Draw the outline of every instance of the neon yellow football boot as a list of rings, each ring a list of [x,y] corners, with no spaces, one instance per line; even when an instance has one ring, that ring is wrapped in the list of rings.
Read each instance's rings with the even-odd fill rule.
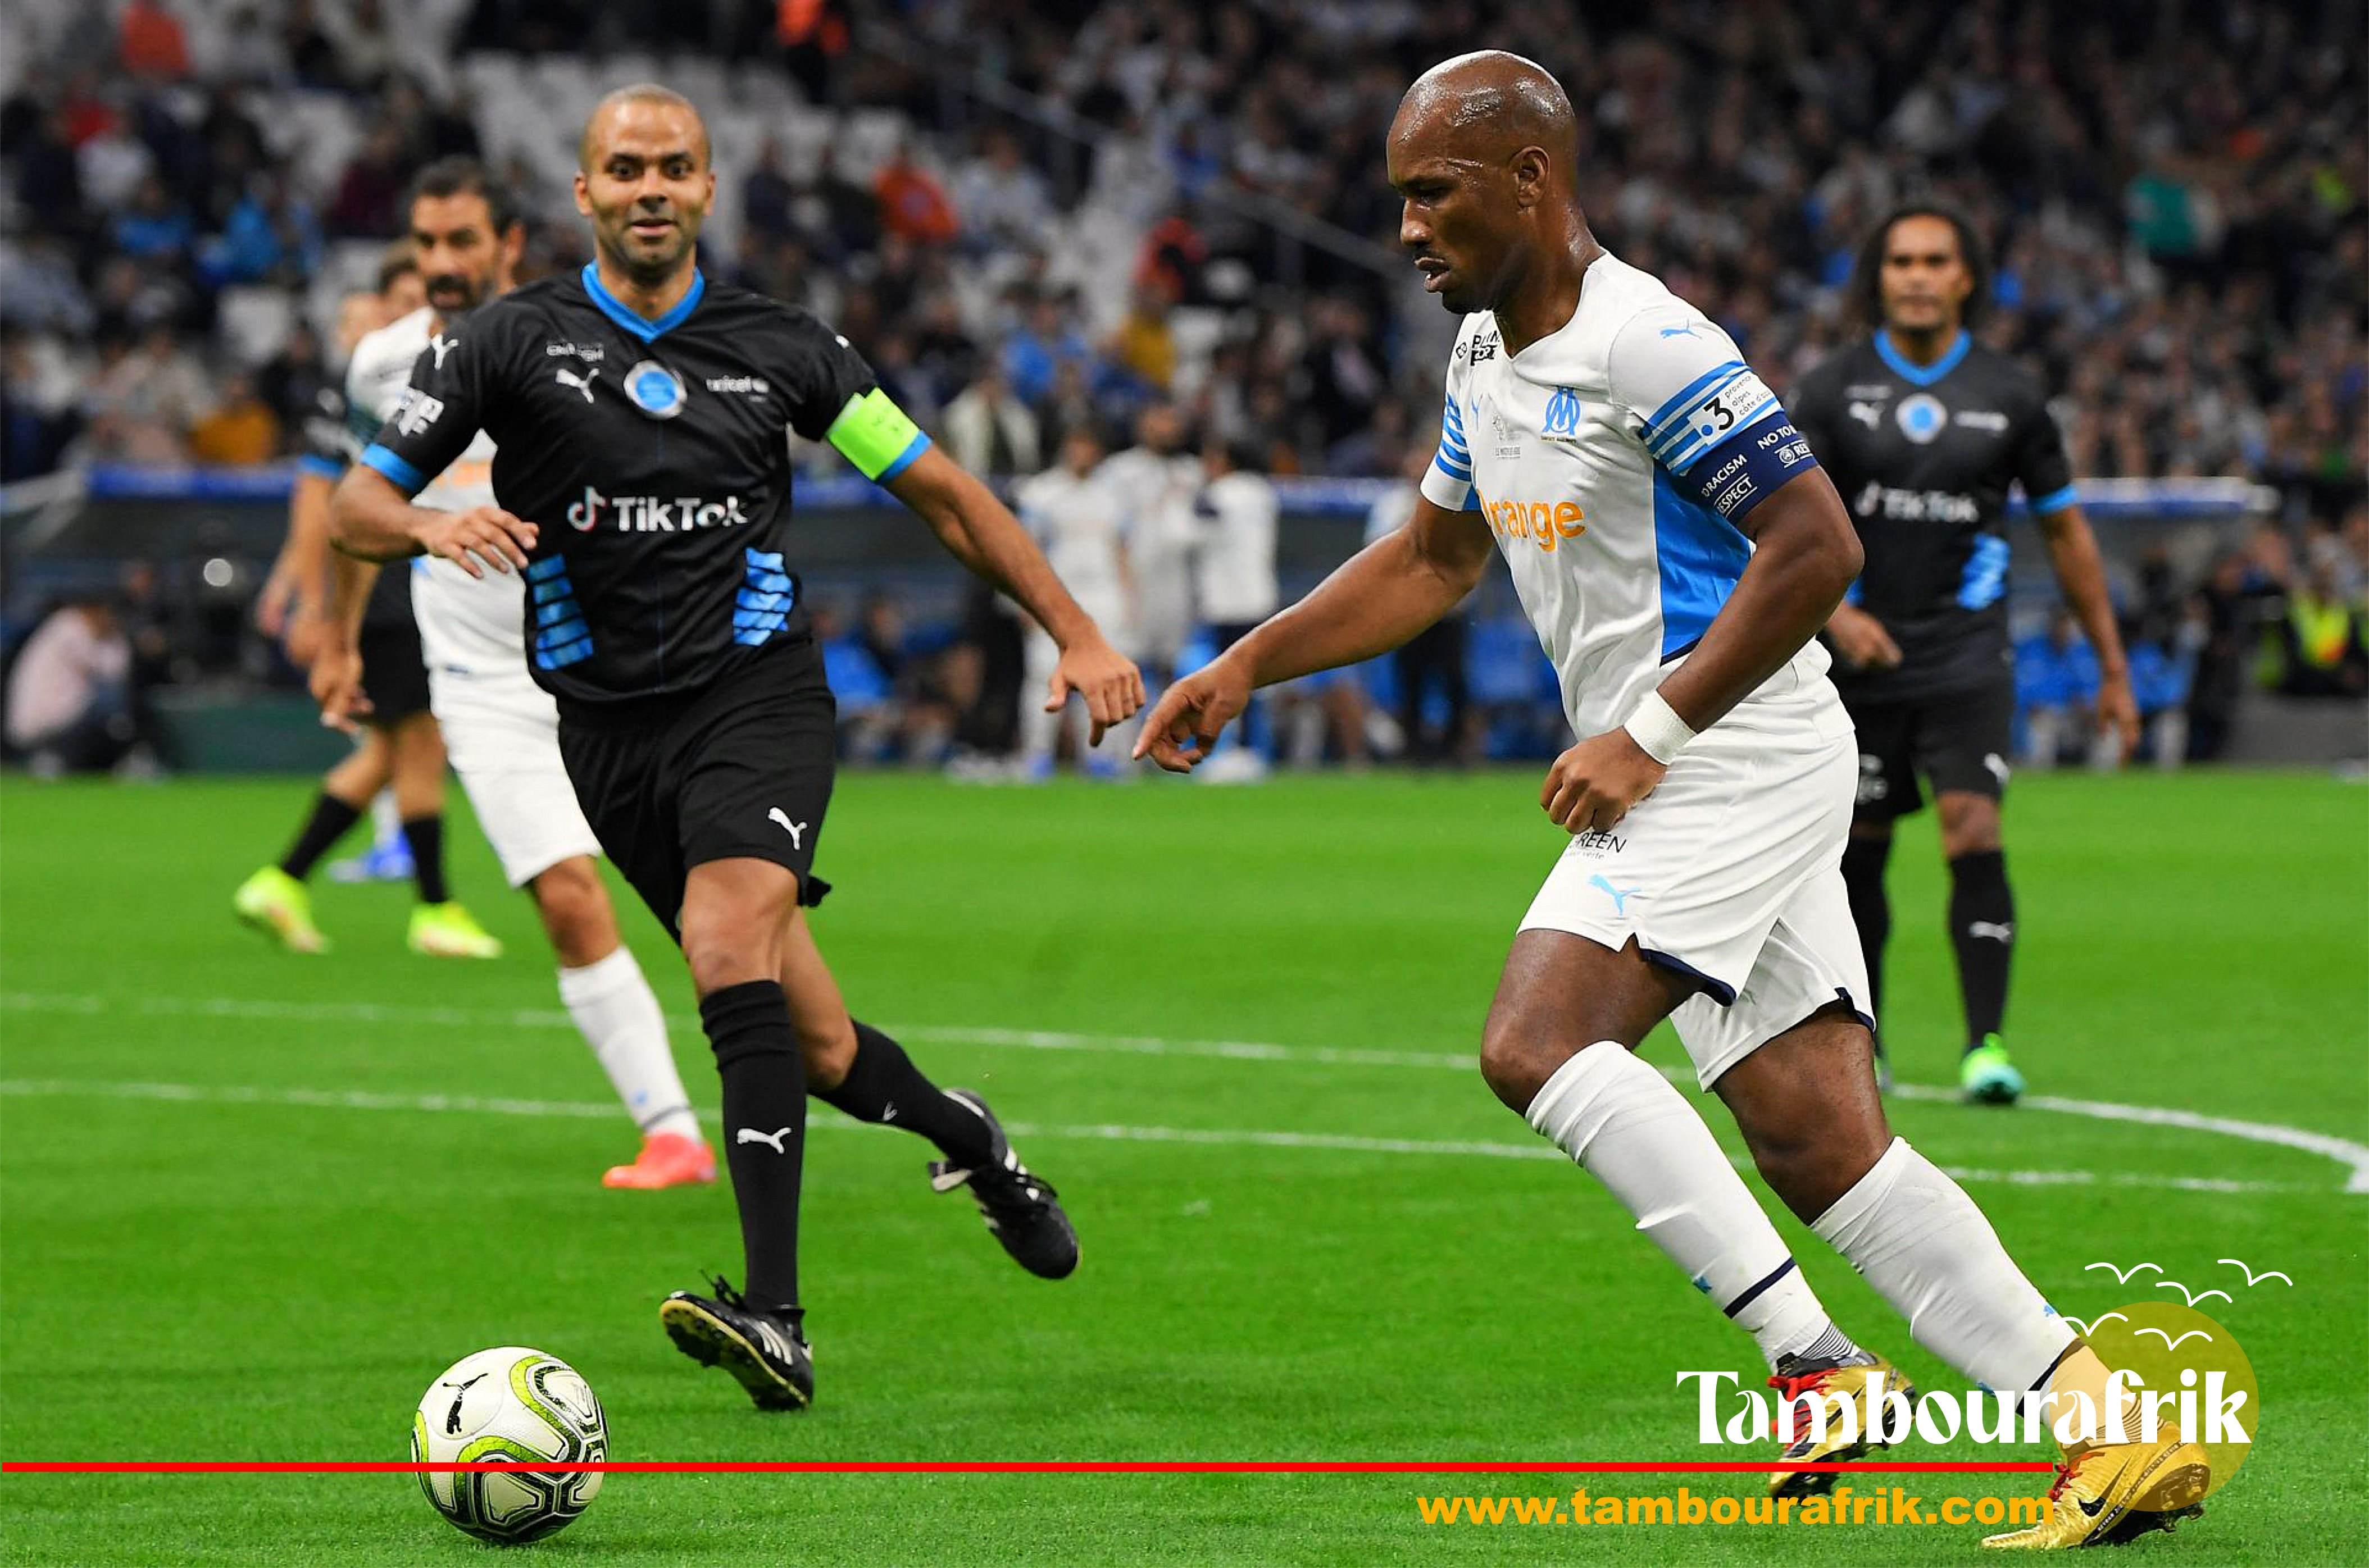
[[[2205,1450],[2168,1426],[2155,1441],[2100,1446],[2070,1458],[2048,1493],[2048,1511],[2042,1522],[2023,1530],[1986,1537],[1984,1547],[2011,1550],[2051,1550],[2121,1544],[2156,1529],[2172,1530],[2179,1520],[2202,1515],[2201,1502],[2210,1477]]]
[[[308,891],[304,884],[274,865],[257,869],[234,893],[233,910],[238,920],[277,942],[286,951],[302,954],[320,954],[328,950],[330,944],[313,923]]]
[[[481,926],[464,906],[450,899],[442,903],[417,905],[410,917],[406,943],[412,952],[433,957],[472,959],[498,959],[504,951],[502,943]]]

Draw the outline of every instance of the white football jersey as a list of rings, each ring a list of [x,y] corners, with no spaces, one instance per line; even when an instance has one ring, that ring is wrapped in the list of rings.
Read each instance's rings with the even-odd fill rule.
[[[522,624],[523,584],[520,574],[489,571],[480,579],[441,558],[421,556],[410,562],[412,601],[427,664],[432,670],[477,680],[531,680],[525,663]],[[402,404],[418,356],[431,347],[433,308],[424,307],[363,337],[354,350],[348,374],[349,404],[365,443]],[[491,468],[497,449],[489,436],[479,430],[462,456],[412,498],[418,506],[455,512],[495,504]]]
[[[1023,481],[1016,493],[1016,512],[1062,583],[1115,642],[1126,637],[1127,607],[1123,537],[1124,502],[1098,471],[1082,477],[1059,466]]]
[[[1651,276],[1605,253],[1589,267],[1573,319],[1513,357],[1504,353],[1494,315],[1482,312],[1465,318],[1448,369],[1442,442],[1420,488],[1436,506],[1480,512],[1494,531],[1528,618],[1558,674],[1570,724],[1580,738],[1615,729],[1694,645],[1725,602],[1753,552],[1750,541],[1730,521],[1814,460],[1777,401],[1722,330]],[[1825,675],[1829,658],[1814,640],[1737,710],[1776,697],[1840,705]]]

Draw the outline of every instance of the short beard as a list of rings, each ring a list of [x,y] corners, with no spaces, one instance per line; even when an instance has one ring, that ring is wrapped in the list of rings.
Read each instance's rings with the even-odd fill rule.
[[[630,243],[630,228],[621,232],[618,244],[610,250],[610,258],[638,285],[648,288],[664,283],[680,270],[685,259],[695,251],[695,240],[686,237],[680,247],[672,250],[662,259],[637,255],[626,247]]]

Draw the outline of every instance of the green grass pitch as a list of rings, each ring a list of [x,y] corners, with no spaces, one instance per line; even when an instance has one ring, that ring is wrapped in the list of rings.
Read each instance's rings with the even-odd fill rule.
[[[1671,1460],[1700,1458],[1677,1368],[1755,1369],[1752,1347],[1678,1279],[1607,1198],[1494,1103],[1469,1062],[1510,930],[1559,847],[1527,773],[1282,779],[1248,791],[1148,780],[1127,789],[968,790],[930,778],[856,775],[841,780],[821,863],[840,889],[816,924],[857,1013],[897,1029],[938,1080],[984,1089],[1071,1205],[1085,1244],[1080,1275],[1051,1286],[1013,1268],[962,1199],[929,1194],[918,1142],[818,1111],[807,1176],[806,1278],[821,1386],[810,1415],[769,1418],[666,1345],[655,1302],[739,1259],[725,1193],[601,1191],[631,1133],[559,1008],[532,916],[465,824],[451,835],[459,890],[512,949],[499,963],[436,963],[401,951],[404,892],[322,886],[333,957],[288,959],[230,922],[229,891],[292,833],[310,787],[301,780],[0,787],[0,1458],[401,1460],[413,1401],[451,1359],[492,1344],[527,1343],[568,1358],[603,1396],[620,1460]],[[2369,790],[2314,775],[2033,777],[2008,812],[2021,931],[2010,1038],[2037,1093],[2369,1141]],[[2154,1292],[2084,1267],[2152,1260],[2192,1288],[2237,1286],[2226,1256],[2289,1274],[2210,1305],[2250,1352],[2265,1398],[2255,1456],[2200,1520],[2129,1550],[2131,1562],[2369,1562],[2363,1507],[2369,1202],[2326,1149],[2045,1108],[1979,1110],[1940,1097],[1894,1100],[1895,1125],[1966,1185],[2056,1305],[2082,1317]],[[536,1560],[587,1564],[1973,1563],[1977,1528],[1425,1526],[1417,1495],[1568,1494],[1560,1476],[623,1476]],[[0,1477],[0,1562],[31,1564],[466,1563],[488,1559],[429,1512],[408,1476],[38,1476]],[[1909,1083],[1949,1082],[1956,1013],[1929,818],[1894,855],[1894,1050]],[[1837,1319],[1931,1388],[1959,1385],[1837,1257],[1780,1218]],[[678,1055],[704,1110],[715,1087],[679,961],[637,906],[628,934],[669,1007]],[[1751,1493],[1752,1477],[1593,1477],[1604,1491]],[[2034,1492],[2045,1477],[1974,1476],[1970,1493]],[[1905,1458],[1987,1458],[1964,1443]]]

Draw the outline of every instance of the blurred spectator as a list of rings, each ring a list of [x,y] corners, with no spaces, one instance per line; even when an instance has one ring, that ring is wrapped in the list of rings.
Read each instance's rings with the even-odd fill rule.
[[[1045,178],[1023,161],[1020,143],[1009,131],[994,131],[984,135],[978,154],[966,165],[955,181],[954,206],[960,214],[964,244],[975,252],[1042,246],[1055,213]]]
[[[1162,396],[1170,392],[1176,369],[1177,349],[1170,318],[1173,299],[1167,283],[1155,278],[1139,283],[1133,290],[1129,308],[1110,340],[1109,352],[1114,363],[1139,379],[1150,392]]]
[[[2337,562],[2329,555],[2316,554],[2301,577],[2289,587],[2284,611],[2277,625],[2277,649],[2281,670],[2276,689],[2288,696],[2357,699],[2369,690],[2369,613],[2359,601],[2346,599]]]
[[[782,169],[778,141],[769,136],[761,144],[754,165],[743,179],[740,190],[740,208],[747,229],[761,240],[778,240],[793,236],[797,229],[791,210],[798,193]]]
[[[63,603],[42,620],[16,655],[7,680],[6,736],[31,771],[41,775],[104,771],[126,760],[144,739],[133,721],[130,681],[132,649],[110,606],[95,597]]]
[[[194,422],[188,436],[191,455],[198,462],[223,465],[258,464],[270,459],[280,451],[281,427],[278,416],[256,391],[252,378],[244,371],[233,371],[222,381],[214,405]]]
[[[2023,728],[2022,764],[2031,770],[2047,770],[2088,750],[2093,735],[2092,709],[2100,679],[2096,658],[2069,612],[2060,607],[2052,614],[2045,632],[2023,639],[2016,647],[2015,675],[2019,716]]]
[[[344,170],[328,214],[332,231],[345,236],[375,237],[398,233],[403,217],[397,208],[415,166],[411,149],[406,144],[399,126],[382,120],[372,127],[360,150]]]
[[[1066,366],[1076,366],[1082,374],[1090,375],[1094,354],[1077,325],[1075,301],[1039,294],[1028,302],[1024,322],[1005,341],[1001,358],[1001,372],[1015,392],[1032,406],[1043,404],[1050,395],[1057,371]]]
[[[182,349],[168,324],[152,326],[136,343],[121,334],[101,338],[98,369],[85,405],[87,442],[93,460],[162,464],[187,460],[187,433],[212,402],[200,369]]]
[[[1419,765],[1451,761],[1468,767],[1477,756],[1482,736],[1465,671],[1471,628],[1470,610],[1460,605],[1390,654],[1397,697],[1397,722],[1406,757]],[[1396,483],[1376,502],[1368,517],[1365,540],[1369,545],[1403,527],[1413,515],[1422,476],[1431,464],[1431,453],[1413,450],[1402,459]]]
[[[941,244],[954,238],[960,228],[955,210],[936,178],[913,160],[911,147],[902,144],[875,177],[874,190],[884,231],[920,244]]]
[[[190,62],[187,43],[178,22],[159,0],[132,0],[120,20],[121,64],[128,74],[154,83],[174,82],[189,74]]]
[[[1012,393],[1000,372],[990,369],[947,405],[942,425],[949,454],[964,468],[982,475],[1031,474],[1040,466],[1039,429],[1035,415]]]

